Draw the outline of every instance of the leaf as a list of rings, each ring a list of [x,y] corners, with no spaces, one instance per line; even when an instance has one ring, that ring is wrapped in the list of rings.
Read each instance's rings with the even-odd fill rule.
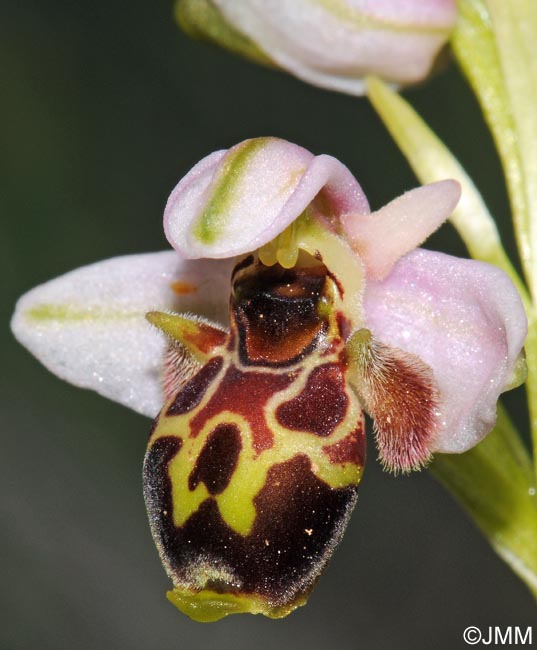
[[[438,454],[430,467],[432,472],[458,499],[498,553],[516,574],[520,576],[537,598],[537,506],[531,461],[505,410],[499,407],[497,426],[479,445],[461,455]]]

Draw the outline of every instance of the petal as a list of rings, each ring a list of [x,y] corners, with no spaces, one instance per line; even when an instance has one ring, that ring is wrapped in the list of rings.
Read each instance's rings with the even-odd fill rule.
[[[166,342],[163,336],[145,320],[146,311],[155,310],[194,311],[223,322],[227,321],[229,281],[233,260],[190,261],[181,259],[174,251],[127,256],[102,261],[73,271],[33,289],[19,299],[11,325],[16,338],[50,370],[63,379],[78,386],[92,389],[145,415],[156,416],[162,405],[161,373]]]
[[[276,138],[257,138],[240,143],[225,153],[218,152],[202,160],[180,182],[172,193],[165,209],[164,224],[166,235],[172,246],[187,258],[208,257],[218,258],[238,255],[258,248],[279,234],[305,210],[322,189],[327,210],[338,216],[344,212],[367,213],[369,209],[366,199],[359,185],[347,168],[334,158],[325,155],[316,157],[301,147]]]
[[[430,452],[462,453],[478,443],[493,428],[496,417],[496,405],[499,395],[509,382],[527,332],[526,318],[518,293],[505,273],[493,266],[480,262],[460,259],[439,253],[418,249],[400,260],[385,280],[368,282],[364,298],[366,325],[378,340],[416,355],[433,369],[440,396],[441,426],[431,445]]]
[[[459,183],[453,180],[445,180],[420,187],[410,191],[395,199],[379,210],[369,215],[346,215],[342,217],[343,227],[353,247],[359,254],[366,267],[366,271],[371,278],[380,279],[386,277],[397,260],[417,247],[449,217],[458,203],[461,191]]]
[[[362,77],[367,74],[375,74],[398,83],[406,83],[420,80],[429,72],[437,52],[445,42],[455,21],[456,13],[454,0],[409,0],[405,2],[390,0],[375,2],[368,0],[213,0],[226,20],[252,41],[278,65],[306,81],[324,87],[352,94],[364,94]]]

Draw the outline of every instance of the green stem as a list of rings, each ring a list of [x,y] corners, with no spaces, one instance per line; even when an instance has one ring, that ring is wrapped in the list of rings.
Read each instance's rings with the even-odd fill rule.
[[[494,139],[503,167],[510,199],[515,235],[524,272],[533,300],[529,301],[523,295],[529,322],[529,332],[526,344],[528,367],[527,392],[534,453],[535,473],[537,478],[537,343],[535,297],[537,290],[537,136],[537,3],[533,0],[457,0],[459,16],[457,26],[452,37],[453,51],[479,102]]]
[[[405,99],[379,79],[370,76],[367,80],[367,94],[370,101],[421,182],[429,183],[448,178],[453,178],[461,184],[462,192],[461,199],[450,220],[464,242],[471,256],[499,267],[509,275],[520,294],[528,311],[532,307],[525,285],[511,263],[502,245],[496,225],[475,185],[456,158]]]
[[[501,557],[525,583],[537,599],[537,501],[531,461],[504,409],[499,407],[497,426],[478,446],[461,455],[450,455],[438,454],[429,469],[458,499]]]
[[[522,164],[517,138],[516,128],[512,113],[489,14],[485,3],[481,0],[458,0],[459,13],[457,27],[452,36],[452,47],[461,69],[471,86],[479,102],[497,148],[503,167],[513,215],[518,246],[527,282],[531,282],[531,247],[529,233],[529,225],[530,217],[524,183],[524,176],[521,172]]]

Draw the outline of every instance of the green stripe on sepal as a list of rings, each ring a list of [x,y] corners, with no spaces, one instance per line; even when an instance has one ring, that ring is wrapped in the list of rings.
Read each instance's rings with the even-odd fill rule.
[[[366,11],[354,8],[347,0],[308,0],[313,5],[317,5],[342,22],[346,24],[347,27],[359,30],[384,30],[395,33],[405,33],[429,35],[448,35],[451,29],[449,25],[440,25],[397,22],[372,15],[366,13]]]
[[[142,313],[131,311],[107,310],[101,307],[93,306],[80,306],[57,303],[41,303],[25,311],[24,316],[29,320],[38,323],[62,323],[84,321],[103,321],[140,318]]]
[[[228,214],[232,210],[234,201],[237,197],[238,186],[247,166],[260,149],[266,146],[271,138],[257,138],[244,142],[226,155],[215,179],[211,198],[207,206],[193,227],[193,236],[204,244],[214,244],[224,232]]]
[[[178,0],[175,6],[175,17],[182,30],[192,38],[206,40],[221,46],[235,53],[243,56],[257,63],[269,66],[274,66],[272,60],[258,48],[256,44],[237,30],[227,22],[219,11],[210,0]]]

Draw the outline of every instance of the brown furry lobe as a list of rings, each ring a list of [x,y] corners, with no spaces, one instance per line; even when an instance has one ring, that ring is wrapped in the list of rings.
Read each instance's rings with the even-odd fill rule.
[[[431,368],[416,356],[376,341],[368,329],[361,329],[354,333],[346,343],[351,365],[351,380],[366,410],[374,420],[374,432],[380,460],[384,468],[396,474],[400,472],[406,473],[412,470],[419,470],[431,460],[430,444],[439,424],[438,417],[439,396]]]
[[[169,343],[165,351],[163,367],[163,380],[162,382],[165,402],[172,398],[196,373],[202,366],[192,356],[181,343],[174,341]]]

